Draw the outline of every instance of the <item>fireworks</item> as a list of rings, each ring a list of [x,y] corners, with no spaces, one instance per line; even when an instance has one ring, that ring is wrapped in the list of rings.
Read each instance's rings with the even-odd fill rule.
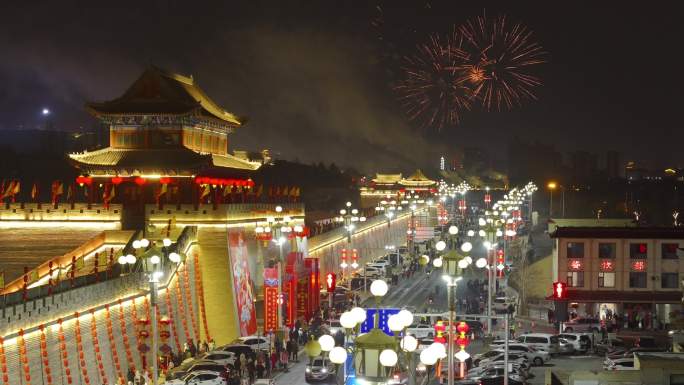
[[[459,123],[459,111],[470,109],[471,92],[465,84],[468,79],[464,74],[464,66],[467,55],[453,35],[441,40],[440,35],[432,35],[427,43],[418,46],[416,54],[405,57],[402,67],[406,77],[394,88],[400,95],[400,99],[410,119],[419,121],[423,127],[434,126],[441,130],[445,125],[455,125]]]
[[[527,100],[535,100],[534,89],[541,85],[541,80],[531,72],[537,65],[545,62],[545,53],[540,45],[533,41],[531,31],[521,24],[509,24],[505,15],[490,20],[485,16],[480,16],[465,23],[446,36],[432,34],[426,43],[418,45],[414,55],[404,57],[402,67],[404,77],[395,88],[410,120],[419,122],[422,127],[435,127],[440,130],[447,125],[458,125],[462,111],[470,110],[473,104],[478,104],[487,111],[509,109],[520,105]]]
[[[467,22],[458,29],[463,39],[463,49],[468,52],[468,75],[473,85],[472,92],[481,102],[482,107],[488,110],[505,108],[510,109],[528,99],[536,99],[532,89],[541,85],[541,80],[529,72],[534,66],[545,62],[545,53],[540,45],[532,40],[532,32],[520,23],[509,24],[505,15],[490,20],[485,16],[481,16]]]

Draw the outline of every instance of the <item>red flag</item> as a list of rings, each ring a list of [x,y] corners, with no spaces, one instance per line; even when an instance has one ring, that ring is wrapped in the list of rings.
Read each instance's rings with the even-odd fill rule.
[[[34,183],[31,192],[31,199],[35,201],[38,195],[38,190],[37,183]]]
[[[63,195],[64,190],[63,189],[63,184],[60,180],[56,180],[54,181],[53,181],[51,190],[52,196],[52,204],[56,204],[59,197],[59,196]]]

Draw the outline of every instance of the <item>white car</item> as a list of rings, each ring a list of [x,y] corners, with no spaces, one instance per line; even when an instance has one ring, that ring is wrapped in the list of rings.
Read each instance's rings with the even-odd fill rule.
[[[499,354],[492,357],[484,358],[477,360],[473,360],[473,364],[476,366],[488,366],[503,363],[504,361],[504,351],[498,351]],[[526,359],[522,354],[518,354],[509,352],[508,357],[508,362],[514,364],[520,365],[520,367],[527,370],[529,366]]]
[[[335,335],[339,333],[344,333],[345,331],[343,327],[341,325],[339,320],[330,320],[326,321],[327,327],[329,331],[329,334],[334,336]]]
[[[237,358],[236,353],[229,351],[213,351],[202,354],[198,359],[214,361],[219,364],[224,365],[229,365],[233,366]]]
[[[264,337],[256,336],[247,336],[245,337],[238,337],[239,343],[249,346],[253,351],[266,350],[270,350],[270,343],[268,339]]]
[[[546,362],[550,361],[550,354],[547,352],[539,350],[524,344],[509,344],[509,352],[514,353],[521,354],[526,357],[527,360],[537,366],[542,366]]]
[[[368,265],[365,269],[361,269],[357,271],[359,277],[363,278],[365,273],[366,277],[370,279],[373,278],[377,278],[384,277],[385,275],[384,269],[379,269],[374,267],[370,267]]]
[[[434,335],[434,326],[430,324],[424,323],[415,323],[406,329],[406,333],[412,335],[418,339],[427,338],[432,338]]]
[[[226,380],[218,374],[214,372],[206,371],[197,371],[187,374],[184,378],[167,381],[163,384],[168,385],[226,385]]]

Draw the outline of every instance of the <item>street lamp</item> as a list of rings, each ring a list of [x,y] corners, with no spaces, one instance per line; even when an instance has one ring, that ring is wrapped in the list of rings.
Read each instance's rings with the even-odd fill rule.
[[[150,321],[152,329],[152,346],[153,360],[152,373],[153,385],[157,385],[158,373],[158,353],[159,355],[157,324],[157,311],[158,283],[163,274],[161,257],[159,256],[162,251],[153,246],[145,252],[142,257],[144,269],[149,278],[150,292],[150,304],[151,308],[150,315]],[[148,247],[150,244],[149,240],[143,238],[140,243],[141,246]]]

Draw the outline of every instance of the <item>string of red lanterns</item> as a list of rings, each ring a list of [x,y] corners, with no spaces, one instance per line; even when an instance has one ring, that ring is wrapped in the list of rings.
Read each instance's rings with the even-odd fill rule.
[[[110,311],[108,303],[105,307],[105,313],[107,333],[111,353],[116,370],[117,374],[117,378],[123,378],[123,375],[114,337],[113,333],[113,329]]]
[[[119,308],[119,317],[120,327],[126,355],[128,367],[135,370],[135,365],[130,348],[130,344],[126,327],[123,304],[121,299],[118,300]]]
[[[90,380],[88,375],[87,366],[85,360],[85,355],[83,350],[82,337],[80,329],[79,315],[78,311],[74,313],[75,321],[75,325],[74,329],[75,333],[77,349],[79,360],[80,368],[84,381],[86,385],[90,384]]]
[[[171,289],[167,287],[166,291],[165,296],[166,309],[167,317],[171,326],[171,330],[173,335],[177,350],[180,351],[181,347],[179,339],[179,336],[177,331],[175,322],[173,321],[171,300],[170,295],[171,297]]]
[[[248,187],[252,187],[256,184],[250,179],[244,179],[222,178],[200,177],[195,177],[195,184],[205,184],[221,186],[233,186]]]
[[[90,315],[91,313],[90,322],[90,329],[92,342],[95,353],[96,360],[98,367],[98,372],[100,377],[101,383],[106,384],[108,383],[107,376],[105,372],[98,338],[97,330],[96,317],[95,319],[94,309],[90,309]]]
[[[44,329],[44,325],[42,323],[39,327],[40,333],[40,351],[41,357],[43,364],[43,372],[44,372],[47,385],[52,385],[52,377],[47,347],[47,341]]]
[[[4,345],[4,340],[1,336],[0,339],[0,370],[2,374],[2,377],[3,385],[9,385],[9,380],[8,371],[5,352]]]
[[[199,257],[200,256],[195,252],[194,259],[195,268],[196,288],[198,291],[200,310],[201,316],[206,337],[206,341],[212,341],[211,336],[209,331],[207,318],[206,315],[203,286]]]
[[[141,325],[140,320],[137,314],[137,308],[136,299],[133,297],[132,302],[131,314],[135,329],[134,335],[135,345],[139,354],[143,370],[146,368],[146,358],[143,346],[140,341],[140,334],[141,330],[138,330],[139,325]]]
[[[186,313],[184,303],[183,296],[181,292],[180,273],[180,268],[178,274],[176,278],[176,297],[178,306],[178,310],[181,317],[181,321],[186,341],[190,341],[190,336],[189,331],[187,326]]]
[[[72,384],[73,382],[69,365],[67,348],[65,340],[64,331],[61,317],[58,321],[58,336],[60,352],[62,364],[64,371],[66,376],[67,384]]]
[[[195,316],[194,311],[192,304],[192,298],[189,281],[188,266],[186,265],[183,270],[184,288],[185,296],[191,322],[192,329],[195,337],[195,341],[199,342],[200,337]]]
[[[27,355],[23,329],[20,329],[18,335],[18,345],[20,362],[24,371],[25,385],[31,385],[30,367],[29,367]]]

